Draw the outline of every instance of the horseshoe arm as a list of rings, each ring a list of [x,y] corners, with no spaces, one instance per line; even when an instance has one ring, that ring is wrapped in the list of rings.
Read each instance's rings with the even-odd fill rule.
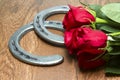
[[[28,32],[32,30],[34,30],[33,23],[29,23],[31,24],[28,24],[22,27],[14,33],[12,37],[10,38],[9,43],[9,48],[13,55],[14,56],[18,59],[26,63],[37,65],[45,66],[49,65],[47,66],[52,65],[53,65],[61,63],[63,61],[63,57],[59,55],[55,54],[57,55],[45,56],[38,56],[30,53],[26,51],[22,48],[21,47],[19,43],[22,37]],[[57,28],[57,29],[62,30],[62,25],[61,27],[57,27],[59,28],[55,27],[52,27],[56,29]],[[48,25],[50,24],[48,23],[47,22],[46,24],[47,20],[45,23],[47,27],[47,24],[49,28],[53,28]],[[52,26],[54,26],[53,24]]]

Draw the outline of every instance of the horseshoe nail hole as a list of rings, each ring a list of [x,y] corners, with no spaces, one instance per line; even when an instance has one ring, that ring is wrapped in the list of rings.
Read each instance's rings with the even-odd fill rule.
[[[49,23],[51,24],[54,23],[50,21]]]
[[[67,7],[63,7],[61,8],[68,9],[68,7]]]
[[[55,24],[62,25],[61,23],[57,23]]]
[[[63,53],[64,49],[60,47],[53,46],[50,44],[46,42],[39,37],[37,36],[36,35],[34,31],[32,31],[28,33],[21,39],[20,44],[23,49],[28,52],[33,54],[43,56],[47,56],[52,55],[59,54],[62,55],[59,53]]]

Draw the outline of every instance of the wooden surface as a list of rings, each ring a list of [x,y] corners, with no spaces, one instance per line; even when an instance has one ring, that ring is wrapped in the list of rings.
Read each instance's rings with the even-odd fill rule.
[[[0,0],[0,80],[120,80],[120,77],[106,77],[104,73],[104,70],[102,69],[91,72],[82,72],[78,69],[77,62],[68,55],[67,56],[67,52],[65,48],[56,47],[46,43],[36,36],[36,34],[32,31],[25,35],[20,42],[22,47],[26,50],[34,54],[41,55],[49,55],[58,53],[64,56],[64,61],[62,64],[54,66],[48,67],[35,66],[27,64],[24,63],[20,61],[13,57],[9,51],[8,47],[8,43],[9,39],[15,31],[21,27],[21,26],[26,24],[32,21],[35,15],[40,11],[47,8],[58,5],[63,5],[70,4],[76,6],[80,5],[79,0]],[[103,5],[107,3],[114,2],[120,2],[120,0],[80,0],[83,2],[91,4],[99,4]],[[51,17],[47,20],[62,20],[64,15],[56,15]],[[62,32],[50,30],[50,31],[63,35],[63,33]]]

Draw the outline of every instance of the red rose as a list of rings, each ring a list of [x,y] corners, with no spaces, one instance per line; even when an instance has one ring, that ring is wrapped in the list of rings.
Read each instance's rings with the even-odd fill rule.
[[[95,19],[93,15],[86,9],[81,6],[78,7],[70,6],[69,5],[70,9],[66,15],[65,16],[63,20],[63,24],[65,29],[68,30],[72,28],[79,27],[83,25],[86,25],[92,23],[90,22],[95,22]]]
[[[95,51],[92,50],[95,49],[95,50],[99,48],[104,48],[106,45],[107,38],[106,34],[101,31],[97,30],[93,30],[89,27],[80,27],[82,28],[77,28],[69,30],[70,31],[65,31],[64,34],[64,38],[65,44],[68,50],[69,52],[70,50],[70,54],[72,54],[76,52],[77,50],[77,53],[80,49],[81,51],[84,50],[84,46],[86,48],[88,48],[87,51],[88,49],[90,53],[90,51],[94,53]],[[94,48],[92,49],[89,50],[89,48]]]
[[[77,48],[83,47],[81,46],[85,43],[83,38],[82,38],[84,34],[85,33],[87,33],[93,30],[90,28],[82,27],[84,28],[78,28],[72,29],[68,31],[65,31],[64,34],[64,41],[67,48],[70,54],[72,54],[76,53],[79,49]]]
[[[105,61],[100,59],[98,61],[98,59],[94,61],[89,61],[92,59],[102,54],[103,54],[104,51],[102,50],[100,50],[100,48],[104,48],[106,45],[107,39],[107,35],[103,32],[99,30],[94,30],[89,27],[82,27],[78,28],[72,29],[68,31],[65,31],[65,35],[64,38],[65,44],[70,54],[72,54],[77,55],[79,64],[80,67],[85,68],[93,68],[104,64],[103,62]],[[99,61],[99,65],[98,63]]]

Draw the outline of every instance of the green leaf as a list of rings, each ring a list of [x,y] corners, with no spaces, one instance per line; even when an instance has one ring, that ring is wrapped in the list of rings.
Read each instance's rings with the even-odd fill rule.
[[[101,30],[107,33],[115,32],[119,32],[120,30],[120,29],[115,27],[111,27],[110,25],[104,24],[96,24],[97,29]]]
[[[96,5],[89,5],[89,8],[93,10],[97,13],[99,12],[102,6],[100,5],[98,5],[94,4]]]
[[[118,36],[113,36],[111,37],[117,41],[119,41],[120,44],[120,35],[116,35]]]
[[[120,3],[109,3],[111,4],[104,5],[101,9],[101,10],[107,17],[116,22],[120,23]]]
[[[110,67],[106,67],[105,72],[107,74],[119,74],[120,76],[120,68],[112,67],[113,66]]]
[[[109,55],[120,55],[120,43],[119,43],[119,46],[117,46],[115,45],[115,42],[111,44],[111,42],[109,42],[109,45],[112,45],[111,48],[113,49],[108,53]],[[112,44],[114,44],[112,45]],[[118,45],[118,44],[117,44]],[[114,45],[114,46],[113,45]]]
[[[101,9],[102,6],[100,5],[95,4],[93,5],[89,5],[90,8],[97,12]]]
[[[114,28],[116,27],[112,27],[108,25],[105,25],[104,23],[104,25],[100,27],[100,31],[101,30],[108,32],[119,32],[120,30],[120,29]]]
[[[120,31],[119,32],[110,33],[108,34],[109,35],[109,38],[111,38],[111,39],[109,39],[109,40],[114,42],[115,41],[115,43],[117,43],[120,44]],[[112,39],[112,40],[111,40]]]
[[[89,5],[89,9],[90,8],[96,12],[96,16],[100,18],[106,18],[106,16],[102,13],[101,9],[102,7],[103,6],[99,5],[93,4],[95,5]]]
[[[96,12],[96,17],[98,17],[102,19],[104,19],[109,23],[107,24],[113,27],[120,28],[120,23],[116,22],[115,22],[107,17],[106,14],[104,14],[101,10],[102,6],[100,5],[89,5],[89,9],[90,8]]]
[[[107,74],[115,74],[120,75],[120,56],[111,56],[109,60],[106,65],[105,72]]]
[[[106,50],[109,52],[110,52],[114,49],[113,48],[109,46],[109,48],[108,46]]]

